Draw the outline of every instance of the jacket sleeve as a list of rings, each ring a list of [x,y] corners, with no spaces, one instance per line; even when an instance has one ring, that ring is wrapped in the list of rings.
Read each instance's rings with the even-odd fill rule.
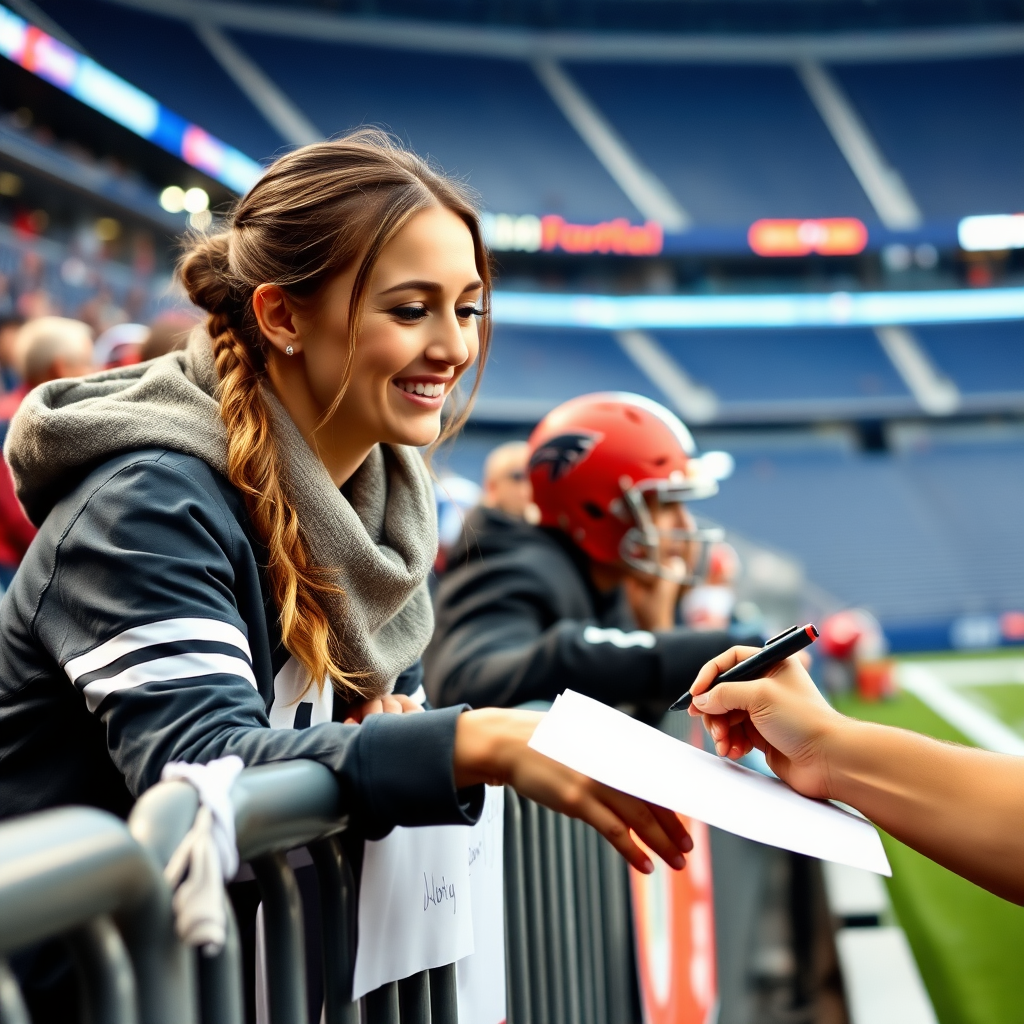
[[[567,687],[610,704],[680,696],[705,662],[738,641],[727,633],[677,629],[659,633],[603,628],[591,622],[570,619],[552,620],[550,604],[541,581],[498,570],[482,585],[474,586],[472,594],[459,594],[457,579],[445,580],[438,592],[435,636],[425,657],[426,691],[433,704],[442,707],[465,702],[475,706],[513,706],[532,700],[550,701]]]
[[[258,690],[246,627],[235,598],[243,535],[222,499],[178,469],[157,459],[124,467],[89,496],[58,542],[52,579],[44,591],[33,623],[36,636],[105,727],[109,754],[135,796],[158,781],[163,765],[170,761],[202,762],[235,753],[248,765],[305,757],[326,764],[339,780],[347,807],[366,835],[377,839],[396,825],[473,823],[482,805],[482,787],[456,791],[452,763],[455,727],[461,708],[405,716],[375,715],[359,726],[328,722],[301,730],[270,728],[265,701]]]

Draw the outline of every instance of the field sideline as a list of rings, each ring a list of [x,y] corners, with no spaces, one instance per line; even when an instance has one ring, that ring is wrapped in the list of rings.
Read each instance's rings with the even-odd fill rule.
[[[1021,952],[1024,948],[1024,909],[1006,902],[965,881],[883,834],[883,840],[894,871],[888,887],[899,922],[906,932],[941,1024],[1024,1024],[1024,982]],[[1024,739],[1024,657],[1018,649],[987,653],[909,656],[898,659],[901,663],[925,665],[948,684],[955,693],[992,715]],[[836,701],[837,708],[855,717],[914,730],[943,739],[971,743],[949,723],[910,693],[902,692],[889,701],[871,704],[849,696]]]

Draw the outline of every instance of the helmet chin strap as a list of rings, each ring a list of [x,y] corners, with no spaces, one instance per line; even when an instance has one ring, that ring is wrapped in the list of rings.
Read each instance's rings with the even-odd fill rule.
[[[625,564],[645,574],[667,580],[682,586],[690,586],[702,582],[707,573],[711,544],[724,540],[725,534],[721,528],[700,528],[693,530],[661,530],[655,524],[641,490],[635,486],[623,489],[624,499],[637,525],[627,531],[620,543],[620,556]],[[664,564],[659,557],[664,541],[695,543],[701,547],[697,563],[692,569],[682,557],[677,556],[670,560],[673,564]]]

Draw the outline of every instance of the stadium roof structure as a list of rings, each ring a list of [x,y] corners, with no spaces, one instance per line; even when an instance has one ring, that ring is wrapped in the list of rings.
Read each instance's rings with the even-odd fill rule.
[[[751,252],[747,232],[760,220],[784,219],[806,234],[830,230],[821,221],[857,221],[864,242],[845,251],[878,248],[897,239],[955,249],[957,221],[967,214],[1015,213],[1024,203],[1017,167],[1024,163],[1024,138],[1010,126],[1024,96],[1024,0],[867,5],[839,0],[603,0],[500,4],[380,0],[372,5],[252,0],[41,0],[33,8],[102,64],[252,158],[265,161],[278,152],[365,124],[381,125],[474,186],[491,212],[516,217],[559,216],[566,225],[656,224],[664,236],[664,251]],[[851,12],[878,8],[857,20]]]
[[[247,6],[309,11],[328,16],[352,16],[363,19],[408,20],[494,27],[594,31],[606,33],[772,33],[858,31],[885,31],[973,25],[1008,25],[1024,23],[1024,6],[1017,0],[888,0],[883,4],[864,3],[859,0],[431,0],[430,4],[419,0],[351,0],[244,0]]]

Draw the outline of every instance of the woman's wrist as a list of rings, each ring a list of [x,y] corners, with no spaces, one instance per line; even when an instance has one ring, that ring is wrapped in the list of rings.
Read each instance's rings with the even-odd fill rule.
[[[483,783],[502,786],[509,781],[516,757],[527,745],[542,717],[540,713],[492,708],[464,711],[456,723],[453,769],[457,788]]]

